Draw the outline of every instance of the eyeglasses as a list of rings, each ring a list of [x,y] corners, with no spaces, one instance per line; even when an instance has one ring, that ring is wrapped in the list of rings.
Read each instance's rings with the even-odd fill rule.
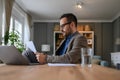
[[[64,26],[71,23],[72,22],[69,22],[65,23],[59,26],[63,28]]]

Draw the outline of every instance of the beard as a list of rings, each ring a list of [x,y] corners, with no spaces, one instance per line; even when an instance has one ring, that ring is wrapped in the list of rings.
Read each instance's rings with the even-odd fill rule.
[[[63,31],[62,33],[65,38],[72,34],[71,31],[66,31],[68,32]]]
[[[63,29],[62,32],[63,36],[66,37],[67,37],[72,34],[72,30],[69,25],[69,28],[66,30]]]

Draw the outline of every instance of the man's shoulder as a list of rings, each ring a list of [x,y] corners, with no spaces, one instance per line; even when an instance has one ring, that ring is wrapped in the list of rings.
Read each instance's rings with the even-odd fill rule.
[[[75,34],[75,37],[84,37],[82,34],[77,31]]]
[[[84,36],[78,32],[77,31],[74,37],[74,39],[82,39],[86,40],[86,37]]]

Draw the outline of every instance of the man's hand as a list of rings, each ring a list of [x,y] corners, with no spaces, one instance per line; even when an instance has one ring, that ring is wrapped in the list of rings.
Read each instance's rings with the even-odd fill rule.
[[[37,59],[40,64],[43,64],[47,63],[46,59],[47,57],[48,56],[42,53],[36,53],[35,52],[36,56]]]

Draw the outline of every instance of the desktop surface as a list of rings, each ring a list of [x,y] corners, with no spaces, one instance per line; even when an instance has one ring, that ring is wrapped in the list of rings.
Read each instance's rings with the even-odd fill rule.
[[[0,64],[0,80],[120,80],[120,71],[115,69],[104,67],[97,65],[93,65],[92,68],[87,68],[89,67],[85,68],[81,67],[80,64],[78,64],[75,66],[48,66],[47,64],[43,65],[31,65],[27,66],[23,65],[20,66],[16,65],[10,65]]]

